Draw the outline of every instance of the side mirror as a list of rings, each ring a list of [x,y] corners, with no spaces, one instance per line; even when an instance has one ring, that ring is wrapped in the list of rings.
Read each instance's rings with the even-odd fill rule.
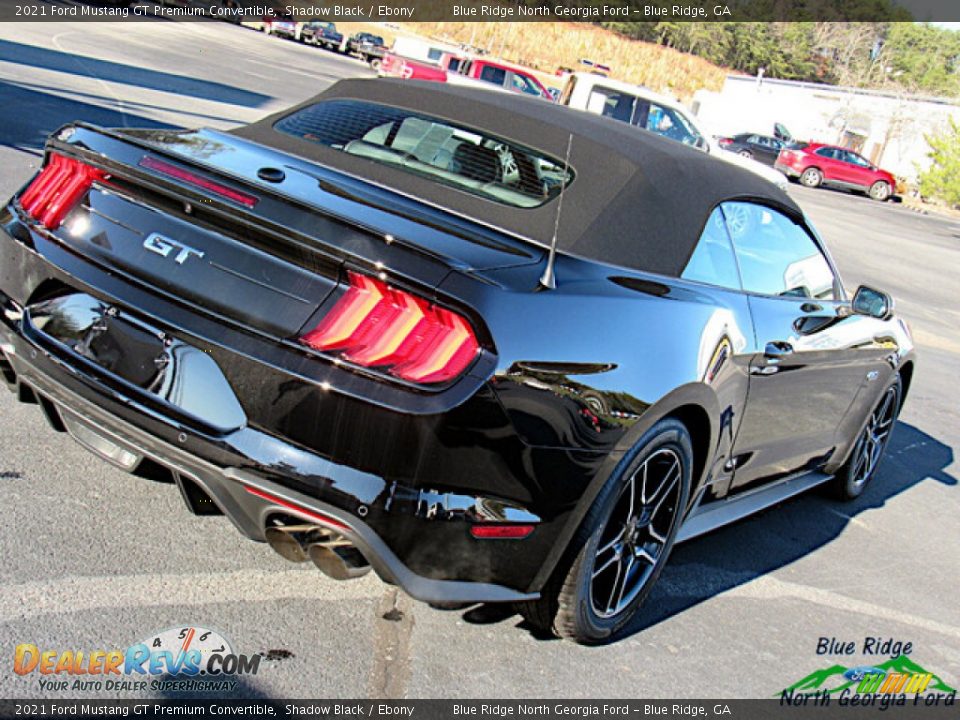
[[[851,305],[853,312],[883,320],[889,319],[893,315],[894,303],[890,295],[882,291],[866,286],[860,286],[854,295]]]

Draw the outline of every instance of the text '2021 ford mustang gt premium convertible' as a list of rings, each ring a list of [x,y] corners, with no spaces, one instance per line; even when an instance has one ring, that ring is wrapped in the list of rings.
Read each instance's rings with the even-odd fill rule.
[[[173,479],[193,513],[227,515],[242,533],[340,580],[373,571],[420,600],[436,603],[511,602],[534,624],[585,643],[614,639],[641,606],[675,545],[822,483],[832,483],[840,497],[857,498],[874,475],[911,380],[915,360],[910,335],[886,294],[863,286],[850,300],[821,241],[790,197],[760,178],[677,143],[534,100],[433,83],[359,79],[341,82],[306,103],[233,131],[108,130],[77,123],[50,137],[42,170],[8,203],[0,220],[0,371],[21,401],[37,403],[52,425],[121,469]]]

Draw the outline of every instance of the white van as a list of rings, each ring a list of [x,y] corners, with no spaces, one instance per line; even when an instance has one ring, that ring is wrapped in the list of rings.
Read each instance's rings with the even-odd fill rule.
[[[570,75],[557,103],[570,107],[608,117],[701,149],[721,159],[749,170],[773,183],[786,192],[788,184],[786,177],[781,173],[756,161],[725,151],[699,126],[695,118],[682,105],[671,99],[645,88],[591,73],[578,72]]]

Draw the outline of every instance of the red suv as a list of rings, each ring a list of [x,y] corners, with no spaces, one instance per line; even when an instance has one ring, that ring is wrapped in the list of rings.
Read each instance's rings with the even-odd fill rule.
[[[799,178],[800,183],[811,188],[825,184],[864,191],[875,200],[886,201],[896,190],[896,180],[892,174],[875,166],[862,156],[846,148],[813,142],[809,143],[795,143],[781,149],[774,167],[792,179]]]

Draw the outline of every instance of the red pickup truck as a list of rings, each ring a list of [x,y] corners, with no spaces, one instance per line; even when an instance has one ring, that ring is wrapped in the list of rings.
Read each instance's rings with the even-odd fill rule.
[[[515,66],[492,60],[479,58],[465,58],[449,52],[443,52],[433,61],[401,55],[394,51],[385,55],[379,69],[379,75],[384,76],[462,84],[482,83],[483,87],[496,90],[521,93],[552,100],[552,97],[543,84],[528,70]]]

